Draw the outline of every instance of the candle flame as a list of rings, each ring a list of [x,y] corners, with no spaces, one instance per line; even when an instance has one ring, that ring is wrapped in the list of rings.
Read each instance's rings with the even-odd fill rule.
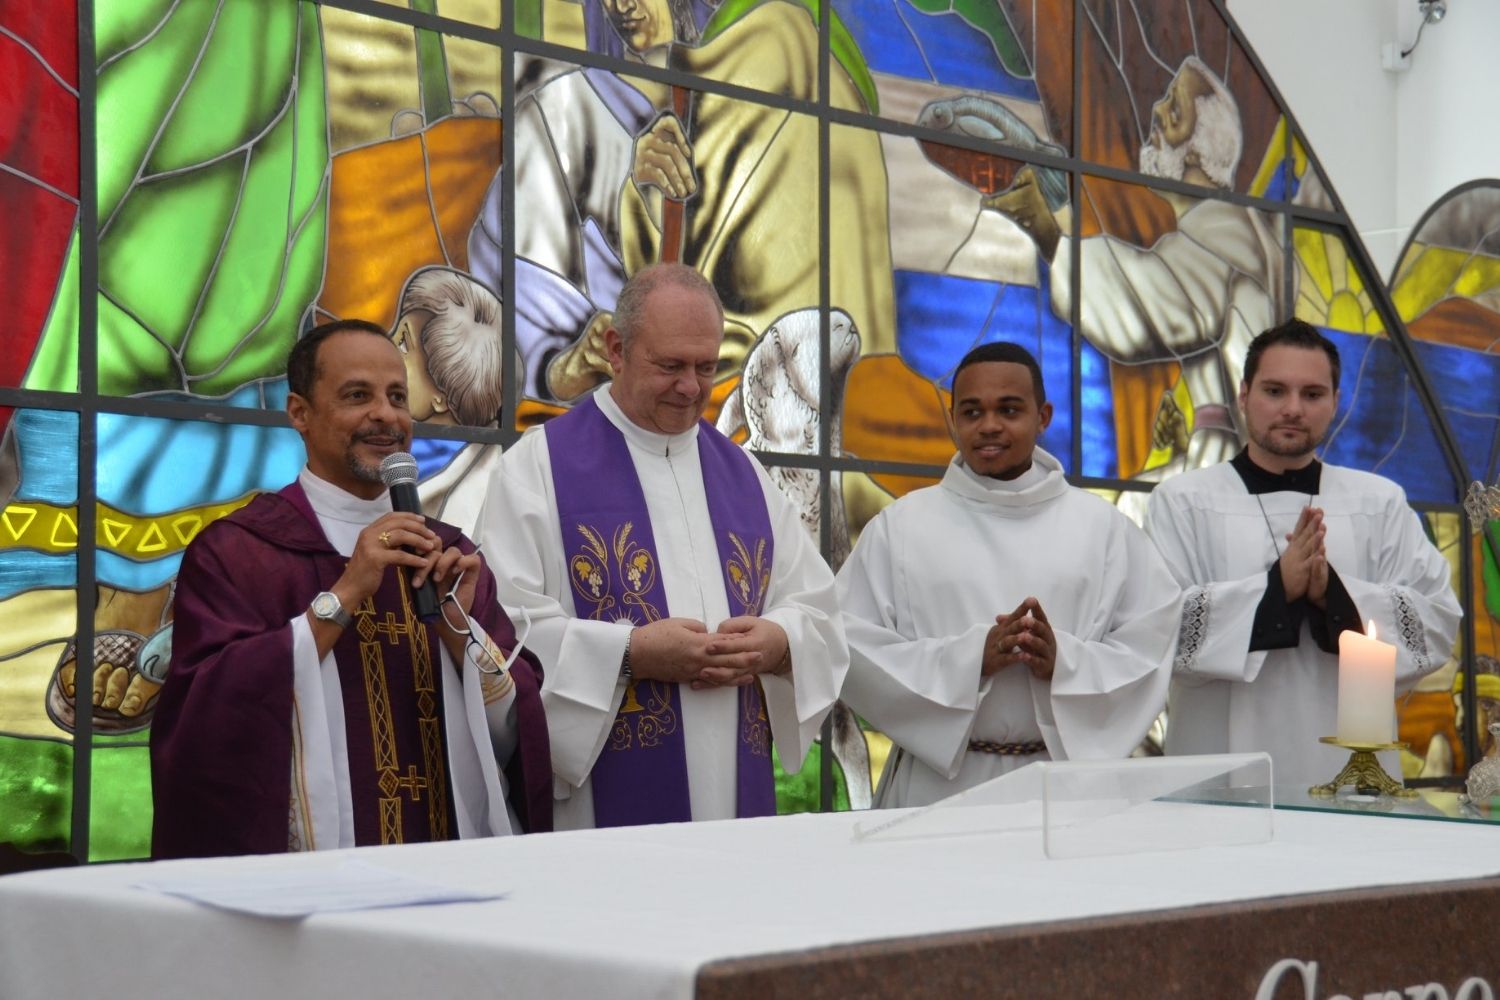
[[[1374,641],[1377,637],[1375,623],[1372,619],[1367,621],[1367,637]]]

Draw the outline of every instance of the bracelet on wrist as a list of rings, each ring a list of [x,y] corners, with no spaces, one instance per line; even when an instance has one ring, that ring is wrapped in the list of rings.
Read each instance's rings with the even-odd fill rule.
[[[630,658],[630,651],[631,639],[634,630],[632,627],[631,632],[627,634],[626,640],[621,659],[619,677],[627,687],[633,683],[633,673]]]

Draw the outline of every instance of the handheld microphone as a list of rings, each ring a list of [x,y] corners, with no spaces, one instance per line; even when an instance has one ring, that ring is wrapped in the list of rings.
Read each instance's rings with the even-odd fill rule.
[[[380,465],[380,478],[388,488],[393,510],[423,515],[416,486],[418,470],[417,462],[410,453],[398,452],[385,456]],[[410,588],[418,618],[424,622],[436,621],[440,613],[438,596],[432,581],[429,577],[418,587]]]

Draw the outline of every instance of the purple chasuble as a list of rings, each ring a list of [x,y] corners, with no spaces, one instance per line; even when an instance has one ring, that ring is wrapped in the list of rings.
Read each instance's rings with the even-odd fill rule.
[[[544,425],[569,579],[577,616],[599,621],[628,621],[639,626],[670,616],[645,498],[625,438],[591,398]],[[615,722],[591,773],[596,825],[601,827],[691,820],[679,684],[638,680],[626,689]],[[697,443],[706,497],[731,617],[761,614],[770,581],[774,542],[764,495],[749,455],[709,424],[700,420]],[[769,726],[759,682],[738,689],[737,816],[743,817],[775,814]]]
[[[175,596],[172,660],[152,724],[153,858],[280,852],[303,845],[289,844],[293,705],[290,621],[342,575],[348,560],[332,549],[298,484],[258,496],[248,505],[204,528],[184,553]],[[415,656],[399,652],[405,591],[382,589],[334,647],[340,674],[358,843],[381,843],[382,801],[390,785],[401,800],[402,840],[417,840],[416,828],[433,829],[431,809],[440,801],[448,816],[447,837],[457,837],[446,765],[441,782],[432,776],[443,746],[440,689],[422,685]],[[546,727],[539,694],[541,670],[533,655],[525,649],[513,668],[518,748],[505,766],[510,802],[524,831],[551,830],[552,780]],[[478,581],[472,616],[503,649],[513,646],[516,634],[498,603],[493,573],[485,565]],[[384,665],[392,702],[368,695],[364,648],[369,630],[381,647],[368,663]],[[383,724],[371,722],[387,713],[409,720],[393,728],[396,767],[380,770]],[[473,552],[473,544],[451,525],[427,519],[445,546]],[[435,682],[442,675],[435,636],[426,647]],[[424,726],[423,695],[431,696],[440,726]],[[427,733],[440,741],[430,751]]]
[[[357,846],[449,840],[457,837],[444,734],[441,658],[434,623],[422,623],[415,614],[404,568],[385,574],[376,593],[350,610],[353,621],[341,633],[332,650],[339,671],[356,842]],[[316,516],[299,485],[280,492],[316,524]]]

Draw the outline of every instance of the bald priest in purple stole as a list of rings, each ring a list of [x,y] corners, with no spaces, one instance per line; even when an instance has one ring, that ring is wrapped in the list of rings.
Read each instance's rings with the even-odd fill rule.
[[[788,773],[797,771],[848,670],[848,651],[835,601],[833,576],[791,506],[752,457],[701,419],[718,367],[724,315],[716,291],[696,270],[668,263],[641,270],[625,284],[604,340],[614,378],[567,413],[526,434],[502,459],[479,526],[484,547],[504,568],[499,597],[512,616],[532,619],[531,645],[547,670],[542,690],[551,740],[558,829],[758,816],[775,813],[770,739]]]
[[[400,352],[376,325],[350,319],[319,327],[297,342],[288,358],[289,418],[306,444],[307,464],[295,483],[265,495],[205,529],[186,551],[177,581],[172,658],[153,722],[150,746],[154,803],[153,856],[168,857],[263,853],[452,839],[551,829],[551,772],[539,690],[541,668],[528,653],[515,658],[515,630],[496,600],[495,578],[470,541],[451,525],[394,510],[378,470],[384,456],[407,449],[411,434],[405,367]],[[418,620],[410,589],[426,578],[442,598],[438,621]]]

